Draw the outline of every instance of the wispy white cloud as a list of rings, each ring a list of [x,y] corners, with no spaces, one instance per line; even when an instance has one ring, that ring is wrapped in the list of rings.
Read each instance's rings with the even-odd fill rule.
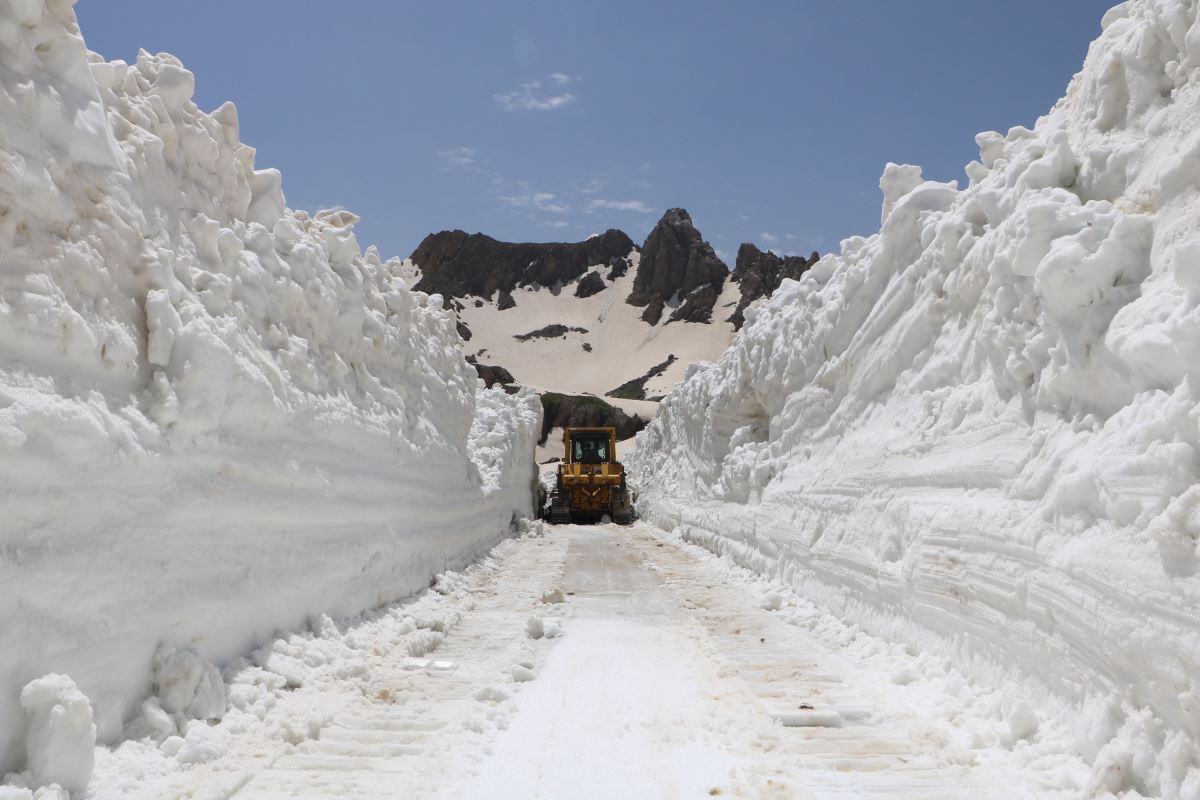
[[[553,89],[548,90],[541,79],[521,84],[516,90],[494,94],[492,99],[507,111],[547,111],[565,107],[575,102],[576,98],[574,94],[560,89],[578,80],[578,76],[572,76],[562,72],[555,72],[548,77]]]
[[[566,213],[570,211],[570,207],[558,200],[556,194],[548,192],[537,192],[528,191],[513,195],[503,195],[498,198],[501,202],[518,208],[535,210],[554,213]]]
[[[594,175],[586,180],[573,182],[570,188],[572,192],[584,195],[594,195],[604,190],[611,181],[606,175]]]
[[[587,213],[592,213],[598,210],[605,210],[628,211],[639,213],[653,213],[657,210],[648,206],[641,200],[625,200],[593,199],[588,202],[586,207]]]
[[[773,244],[779,242],[779,237],[771,233],[767,232],[761,232],[759,235],[761,239],[765,242],[769,244]]]
[[[436,151],[447,169],[475,172],[479,172],[478,157],[478,152],[475,148],[467,146],[456,146]]]

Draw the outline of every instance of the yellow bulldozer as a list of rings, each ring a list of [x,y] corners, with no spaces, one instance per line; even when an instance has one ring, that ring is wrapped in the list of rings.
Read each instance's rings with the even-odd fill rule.
[[[564,459],[559,465],[546,516],[551,523],[596,522],[606,515],[618,524],[630,524],[633,519],[633,506],[623,465],[616,458],[616,429],[611,427],[571,427],[564,430]]]

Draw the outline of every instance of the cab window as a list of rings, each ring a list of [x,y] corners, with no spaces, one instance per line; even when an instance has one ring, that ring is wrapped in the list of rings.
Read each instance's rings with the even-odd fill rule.
[[[577,463],[590,464],[601,464],[609,461],[609,444],[608,437],[603,435],[593,435],[591,436],[577,436],[572,438],[572,460]]]

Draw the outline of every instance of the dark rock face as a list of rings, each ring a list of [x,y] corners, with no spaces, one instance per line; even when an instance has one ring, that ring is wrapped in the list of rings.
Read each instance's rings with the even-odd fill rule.
[[[647,304],[640,318],[644,321],[651,325],[656,325],[660,320],[665,307],[664,301],[658,297],[652,297]]]
[[[627,302],[635,306],[648,306],[643,319],[654,324],[661,318],[662,308],[655,313],[650,309],[656,299],[664,304],[677,295],[687,299],[697,288],[708,285],[712,290],[711,296],[713,303],[719,294],[729,273],[727,266],[717,257],[712,247],[702,238],[685,209],[674,208],[667,211],[651,232],[644,245],[633,288]],[[697,310],[703,299],[699,297],[687,313],[697,319],[704,315]],[[707,308],[711,317],[711,301]]]
[[[627,274],[630,264],[626,258],[614,258],[609,260],[609,271],[607,276],[607,280],[612,281]]]
[[[541,396],[544,415],[539,444],[545,444],[550,431],[557,427],[571,427],[586,426],[613,427],[617,429],[617,439],[622,440],[634,435],[645,427],[647,422],[636,415],[631,417],[622,410],[596,397],[589,395],[570,395],[548,392]]]
[[[479,233],[469,234],[460,230],[440,232],[427,236],[409,258],[421,268],[422,278],[413,288],[430,294],[439,293],[447,297],[490,297],[497,291],[511,292],[515,287],[536,284],[551,286],[576,279],[590,267],[623,258],[636,248],[625,233],[611,228],[603,234],[578,243],[505,243]]]
[[[466,324],[459,320],[456,323],[456,327],[461,339],[465,342],[471,340],[472,336],[472,333]]]
[[[685,321],[707,323],[711,321],[712,312],[720,292],[711,284],[705,284],[693,290],[675,310],[669,318],[669,322],[680,321]]]
[[[510,394],[517,392],[519,389],[513,376],[508,370],[498,365],[480,365],[475,357],[469,356],[466,360],[474,367],[479,377],[484,380],[487,388],[491,388],[498,383]]]
[[[780,257],[770,251],[764,252],[751,243],[744,243],[739,248],[732,277],[739,285],[741,297],[733,314],[729,319],[737,330],[744,324],[744,311],[750,303],[759,298],[772,295],[784,278],[798,279],[819,260],[820,255],[814,251],[809,257],[797,256]]]
[[[622,399],[645,400],[645,384],[651,379],[659,376],[678,359],[671,353],[665,361],[652,367],[641,377],[628,381],[615,389],[606,393],[606,396]]]
[[[583,327],[570,326],[554,323],[528,333],[514,336],[518,341],[527,341],[538,338],[556,338],[565,335],[570,332],[585,334],[589,331]]]
[[[497,310],[505,310],[516,306],[515,300],[510,292],[505,290],[500,290],[498,295]]]
[[[580,298],[584,298],[592,296],[604,290],[606,286],[605,282],[598,272],[590,272],[576,285],[575,296]]]

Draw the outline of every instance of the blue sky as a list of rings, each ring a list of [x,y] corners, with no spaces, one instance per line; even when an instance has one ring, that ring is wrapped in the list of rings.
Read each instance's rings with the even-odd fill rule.
[[[575,240],[617,226],[640,242],[666,207],[683,206],[722,255],[730,258],[743,240],[784,252],[834,249],[841,238],[878,229],[878,178],[886,161],[920,164],[930,179],[962,179],[962,166],[977,156],[974,133],[1032,123],[1052,106],[1077,70],[1110,0],[985,0],[677,2],[415,2],[284,0],[85,0],[75,7],[88,45],[110,59],[134,60],[138,48],[175,53],[197,76],[197,103],[208,111],[229,99],[238,106],[244,141],[258,148],[257,165],[282,169],[289,206],[311,210],[344,205],[364,218],[356,230],[361,244],[377,243],[385,256],[406,255],[431,231],[457,227],[515,241]]]

